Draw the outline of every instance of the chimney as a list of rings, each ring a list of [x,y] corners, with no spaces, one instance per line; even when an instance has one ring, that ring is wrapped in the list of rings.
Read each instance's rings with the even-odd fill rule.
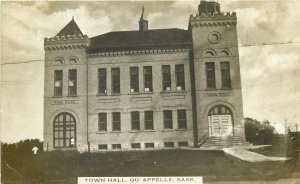
[[[143,17],[144,15],[144,6],[142,9],[142,14],[139,21],[139,31],[147,31],[148,29],[148,21],[143,19],[145,18]]]

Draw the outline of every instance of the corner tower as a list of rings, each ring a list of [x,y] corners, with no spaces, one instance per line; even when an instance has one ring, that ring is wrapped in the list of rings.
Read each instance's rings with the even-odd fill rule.
[[[198,134],[199,140],[205,136],[214,137],[222,137],[237,136],[244,139],[244,126],[242,122],[243,116],[243,109],[240,70],[238,48],[237,31],[236,27],[237,23],[236,13],[223,13],[220,8],[220,4],[216,2],[211,2],[201,1],[198,9],[200,13],[190,16],[189,27],[192,35],[193,47],[193,60],[195,76],[195,98],[196,114],[198,130]]]
[[[60,149],[87,148],[87,89],[86,66],[87,62],[86,55],[86,49],[90,43],[90,41],[87,35],[83,35],[73,18],[56,36],[44,39],[45,60],[44,99],[44,148],[48,150]]]

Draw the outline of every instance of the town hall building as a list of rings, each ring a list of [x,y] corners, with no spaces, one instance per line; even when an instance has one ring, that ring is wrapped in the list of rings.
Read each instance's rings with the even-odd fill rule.
[[[190,16],[187,30],[181,29],[149,29],[148,22],[144,17],[144,9],[138,23],[138,30],[110,32],[93,37],[83,34],[73,18],[60,32],[53,37],[44,39],[45,59],[44,104],[44,146],[46,150],[67,149],[76,149],[80,151],[135,150],[177,148],[207,146],[210,140],[219,141],[233,139],[242,142],[245,138],[243,120],[243,108],[237,34],[237,19],[235,13],[221,13],[219,2],[201,1],[198,7],[198,14]]]

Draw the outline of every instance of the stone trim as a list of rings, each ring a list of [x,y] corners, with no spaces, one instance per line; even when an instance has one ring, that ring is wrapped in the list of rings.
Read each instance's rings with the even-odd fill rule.
[[[112,57],[128,55],[148,55],[165,54],[172,54],[184,52],[188,52],[192,49],[154,49],[152,50],[144,50],[124,51],[120,51],[116,52],[112,51],[103,52],[91,53],[87,54],[89,58],[102,57]]]

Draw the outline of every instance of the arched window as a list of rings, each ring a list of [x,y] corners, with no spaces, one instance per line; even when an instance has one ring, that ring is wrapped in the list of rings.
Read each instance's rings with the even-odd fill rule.
[[[55,64],[64,64],[64,59],[61,57],[57,57],[53,60],[55,60]]]
[[[211,136],[228,136],[233,135],[233,126],[232,111],[227,107],[223,105],[217,105],[210,110],[208,114],[209,127],[210,127],[209,131]]]
[[[69,113],[65,112],[59,114],[54,118],[53,127],[53,140],[54,148],[61,148],[76,147],[76,121],[74,117],[74,116]]]
[[[69,62],[72,63],[78,63],[78,59],[79,60],[76,56],[73,56],[69,57]]]
[[[209,116],[213,115],[217,115],[230,114],[230,115],[232,114],[230,109],[227,107],[223,105],[219,105],[214,107],[209,111]]]
[[[223,56],[230,55],[230,52],[227,50],[222,50],[218,53]]]
[[[210,57],[215,55],[213,51],[209,50],[207,51],[205,51],[204,56],[205,57]]]

